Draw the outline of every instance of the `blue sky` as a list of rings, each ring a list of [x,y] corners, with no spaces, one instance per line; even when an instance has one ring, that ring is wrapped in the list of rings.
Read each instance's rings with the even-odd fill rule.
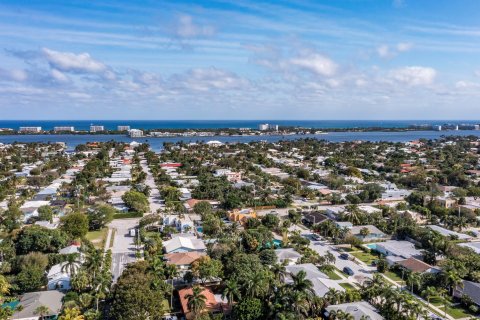
[[[480,0],[427,0],[249,1],[93,1],[5,0],[0,3],[0,118],[11,119],[480,119]]]

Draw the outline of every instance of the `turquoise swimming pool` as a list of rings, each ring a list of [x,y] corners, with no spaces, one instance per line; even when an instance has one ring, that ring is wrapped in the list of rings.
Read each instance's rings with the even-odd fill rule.
[[[372,244],[366,244],[365,246],[370,249],[372,250],[376,250],[376,244],[374,243],[370,243]]]

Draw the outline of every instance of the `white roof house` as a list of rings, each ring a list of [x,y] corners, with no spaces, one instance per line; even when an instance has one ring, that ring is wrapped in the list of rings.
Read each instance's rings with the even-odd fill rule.
[[[329,279],[328,276],[318,270],[316,266],[310,263],[305,264],[286,266],[286,271],[290,273],[295,275],[302,271],[306,272],[306,278],[312,282],[315,295],[322,297],[328,292],[330,288],[334,288],[336,290],[342,292],[346,290],[335,281]],[[289,277],[284,281],[287,283],[291,283],[292,281],[291,277]]]
[[[11,319],[20,320],[36,320],[41,318],[36,312],[37,308],[41,306],[46,306],[49,310],[48,316],[52,317],[57,316],[60,312],[62,308],[62,302],[64,294],[58,291],[42,291],[36,292],[25,293],[20,300],[19,306],[23,307],[18,309],[14,313]]]
[[[371,320],[383,320],[385,317],[381,316],[375,308],[367,302],[363,301],[347,303],[335,305],[331,305],[326,308],[326,314],[327,318],[334,311],[340,310],[352,315],[354,320],[368,319]]]
[[[276,249],[275,252],[277,259],[279,263],[282,263],[287,260],[290,265],[296,264],[298,260],[303,256],[292,248],[285,248],[283,249]]]
[[[164,248],[166,253],[185,252],[197,251],[202,252],[206,250],[206,246],[202,240],[194,237],[188,237],[178,236],[180,237],[175,237],[170,240],[163,242]]]
[[[395,256],[402,257],[407,259],[411,257],[419,257],[423,255],[421,250],[416,249],[413,243],[406,241],[389,240],[389,241],[382,242],[376,243],[373,249],[387,256]]]
[[[452,236],[456,237],[461,240],[470,240],[472,237],[468,235],[464,234],[449,230],[439,226],[435,225],[428,225],[427,227],[439,233],[444,236],[449,237],[447,236]]]

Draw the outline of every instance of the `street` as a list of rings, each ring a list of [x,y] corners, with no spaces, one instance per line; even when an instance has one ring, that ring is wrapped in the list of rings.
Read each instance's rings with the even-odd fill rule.
[[[116,231],[115,232],[112,248],[111,246],[112,256],[112,267],[113,281],[116,282],[118,278],[122,273],[126,265],[129,263],[136,261],[134,238],[129,235],[129,230],[137,226],[140,219],[136,218],[137,219],[122,219],[114,220],[109,224],[109,228]]]

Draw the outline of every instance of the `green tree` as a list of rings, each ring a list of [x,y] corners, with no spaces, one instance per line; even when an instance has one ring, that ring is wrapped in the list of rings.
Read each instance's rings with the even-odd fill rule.
[[[143,193],[136,191],[130,190],[123,195],[122,198],[128,208],[132,211],[140,213],[144,213],[149,211],[149,202],[147,197]]]
[[[80,212],[73,212],[61,218],[61,229],[72,237],[75,238],[83,238],[87,233],[89,229],[89,224],[87,215]]]
[[[50,310],[47,306],[41,305],[34,310],[34,314],[39,315],[40,319],[43,319],[50,314]]]
[[[194,286],[192,289],[192,293],[190,294],[185,295],[184,299],[187,299],[187,305],[189,310],[193,313],[194,317],[196,320],[205,308],[206,306],[206,300],[207,300],[205,296],[202,292],[203,292],[202,288],[199,286]]]
[[[148,271],[148,263],[144,260],[128,265],[118,280],[112,295],[112,300],[110,318],[120,320],[155,319],[160,319],[166,311],[164,307],[165,294],[163,291],[153,289],[153,277]]]
[[[114,216],[116,212],[115,208],[109,205],[101,205],[88,211],[89,229],[92,230],[99,230],[103,228],[112,221]]]
[[[212,280],[216,278],[219,278],[223,276],[223,264],[218,260],[212,259],[208,256],[203,256],[192,263],[191,267],[191,271],[194,276],[204,282],[208,280]]]
[[[236,304],[233,308],[233,313],[234,319],[239,320],[255,320],[264,319],[263,312],[263,306],[261,300],[257,298],[244,298]]]
[[[38,208],[39,218],[40,220],[45,221],[52,221],[54,212],[50,205],[45,205]]]

